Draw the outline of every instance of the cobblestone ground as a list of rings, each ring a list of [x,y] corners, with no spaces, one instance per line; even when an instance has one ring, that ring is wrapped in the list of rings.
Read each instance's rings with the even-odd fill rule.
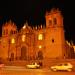
[[[30,71],[9,71],[11,70],[7,71],[2,71],[4,70],[0,71],[0,75],[75,75],[75,72],[56,72],[44,71],[39,70],[37,71],[33,70],[33,71],[28,70]]]
[[[0,75],[67,75],[65,74],[70,75],[75,75],[75,72],[53,72],[49,70],[51,69],[49,69],[51,65],[56,64],[62,62],[71,62],[74,66],[75,69],[75,59],[71,60],[57,60],[53,59],[55,60],[43,60],[42,63],[43,61],[43,65],[42,69],[25,69],[27,68],[23,69],[18,69],[19,68],[18,66],[17,70],[14,68],[13,70],[9,69],[10,70],[4,69],[0,70]],[[5,63],[7,65],[11,65],[20,66],[25,67],[26,64],[30,63],[30,61],[26,62],[27,61],[13,61]]]

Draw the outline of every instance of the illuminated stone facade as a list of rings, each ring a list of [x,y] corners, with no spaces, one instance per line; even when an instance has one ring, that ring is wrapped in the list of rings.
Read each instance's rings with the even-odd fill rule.
[[[46,21],[46,25],[44,26],[45,25],[41,25],[37,27],[30,27],[27,22],[26,22],[22,28],[18,31],[16,24],[14,24],[14,23],[10,21],[5,23],[2,27],[2,31],[1,44],[1,48],[0,52],[1,50],[0,54],[1,52],[0,56],[5,59],[9,58],[14,59],[26,60],[37,59],[55,58],[64,58],[65,48],[65,40],[64,33],[63,20],[63,16],[62,16],[60,11],[57,9],[53,9],[49,12],[46,12],[45,17]]]

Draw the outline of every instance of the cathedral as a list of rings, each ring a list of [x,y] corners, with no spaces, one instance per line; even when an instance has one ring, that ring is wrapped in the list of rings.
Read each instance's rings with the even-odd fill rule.
[[[16,24],[10,20],[10,21],[7,22],[2,25],[2,37],[0,37],[0,57],[4,59],[19,60],[33,60],[38,59],[36,60],[42,59],[46,59],[50,58],[50,59],[54,58],[52,59],[57,58],[62,58],[66,57],[67,54],[66,53],[67,48],[66,50],[65,46],[65,36],[64,32],[63,17],[61,13],[62,12],[58,10],[60,9],[54,9],[54,7],[51,11],[47,12],[46,12],[45,16],[46,24],[45,26],[42,25],[34,27],[29,26],[27,22],[26,22],[22,28],[18,31]]]

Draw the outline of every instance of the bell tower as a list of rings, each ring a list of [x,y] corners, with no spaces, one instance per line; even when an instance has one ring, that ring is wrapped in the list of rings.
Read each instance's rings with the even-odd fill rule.
[[[10,19],[9,21],[5,23],[2,27],[2,55],[3,53],[2,57],[5,59],[13,58],[16,57],[16,51],[15,53],[16,49],[16,44],[17,46],[16,42],[17,44],[16,38],[17,40],[16,36],[17,38],[17,28],[15,23],[13,23]]]
[[[54,8],[50,11],[52,12],[46,12],[46,17],[45,15],[46,21],[46,26],[47,28],[52,27],[63,26],[63,18],[60,11],[58,10],[60,9],[56,9]]]
[[[64,50],[65,46],[64,48],[65,44],[65,38],[64,33],[63,20],[63,16],[62,16],[60,11],[58,10],[60,9],[56,9],[54,8],[49,12],[47,12],[45,17],[46,19],[46,40],[45,38],[46,46],[46,51],[45,56],[48,58],[63,58],[64,56],[64,52],[65,48]]]

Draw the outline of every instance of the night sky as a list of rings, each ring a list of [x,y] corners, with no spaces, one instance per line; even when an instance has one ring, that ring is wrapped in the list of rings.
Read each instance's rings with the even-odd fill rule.
[[[18,29],[20,29],[26,21],[27,20],[29,24],[30,25],[34,26],[36,25],[45,24],[45,16],[44,16],[46,11],[48,11],[55,7],[55,8],[59,8],[61,11],[64,18],[64,24],[65,34],[65,38],[70,41],[71,40],[73,40],[75,43],[75,29],[74,16],[75,12],[74,14],[74,6],[73,2],[70,1],[66,2],[64,1],[66,0],[2,0],[2,1],[0,0],[0,34],[1,32],[1,28],[3,23],[4,23],[10,19],[17,24]]]

